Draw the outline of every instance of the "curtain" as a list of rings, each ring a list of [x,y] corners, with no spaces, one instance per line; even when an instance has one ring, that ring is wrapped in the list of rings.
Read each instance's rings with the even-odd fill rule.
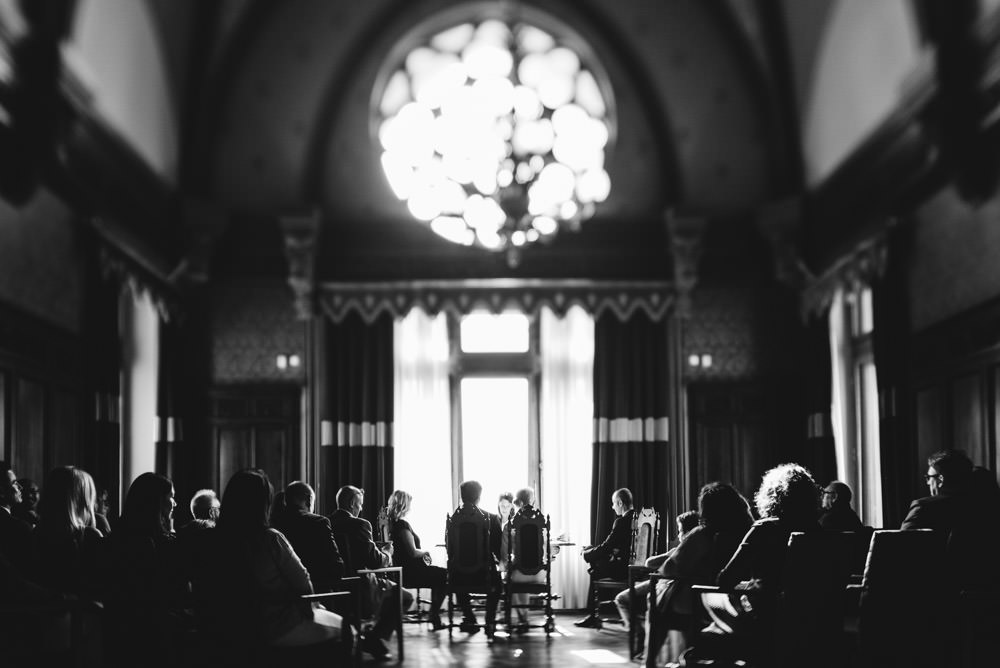
[[[591,437],[593,405],[594,320],[577,305],[560,318],[547,308],[542,309],[540,316],[541,389],[540,395],[540,438],[542,469],[539,508],[551,518],[553,536],[562,536],[579,546],[588,541],[590,529],[591,488],[585,483],[592,478],[592,461],[584,449]],[[553,589],[562,594],[561,607],[573,609],[586,607],[588,580],[585,563],[579,555],[580,547],[569,548],[554,562],[552,570]]]
[[[831,420],[832,394],[833,390],[832,363],[828,315],[825,311],[823,315],[811,317],[806,324],[806,362],[808,369],[806,384],[807,421],[805,450],[800,459],[801,463],[809,469],[818,483],[824,485],[838,476],[836,448]]]
[[[602,541],[610,530],[613,519],[611,497],[616,488],[627,487],[633,492],[635,507],[654,507],[665,520],[677,513],[668,507],[667,475],[669,468],[668,431],[668,343],[666,322],[655,322],[643,313],[636,313],[624,323],[612,314],[601,315],[596,321],[594,363],[594,413],[591,521],[591,541]],[[669,527],[660,526],[661,545]]]
[[[853,487],[855,478],[851,455],[855,439],[853,428],[853,401],[854,393],[850,385],[852,377],[849,333],[843,288],[838,288],[832,302],[829,314],[829,344],[831,360],[831,419],[835,445],[837,479],[846,482]]]
[[[433,546],[443,543],[446,517],[453,509],[449,367],[449,344],[446,315],[428,316],[423,310],[415,308],[405,318],[395,320],[393,335],[394,353],[394,401],[395,423],[394,466],[396,473],[395,487],[409,492],[413,497],[413,505],[407,519],[422,542],[422,549],[431,550],[435,564],[444,565],[444,551]]]
[[[908,384],[910,345],[911,340],[908,285],[904,261],[908,256],[908,230],[897,228],[889,231],[886,265],[883,274],[872,279],[873,319],[872,345],[876,369],[880,411],[879,430],[883,503],[883,524],[886,528],[899,526],[904,518],[910,499],[923,495],[926,491],[913,474],[915,469],[922,469],[923,463],[914,461],[917,455],[908,430],[911,406]]]
[[[382,315],[367,325],[358,315],[350,315],[342,321],[326,328],[327,398],[320,417],[332,425],[330,442],[323,442],[320,454],[322,509],[327,513],[336,508],[336,492],[342,486],[350,484],[365,489],[365,505],[360,516],[374,522],[393,485],[393,322],[390,315]]]

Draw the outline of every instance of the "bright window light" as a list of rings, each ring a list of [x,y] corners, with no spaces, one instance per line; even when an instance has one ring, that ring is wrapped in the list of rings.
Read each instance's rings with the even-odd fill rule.
[[[464,378],[461,383],[462,455],[462,479],[475,479],[483,485],[482,507],[493,512],[499,495],[504,492],[512,492],[529,484],[529,387],[527,378]]]
[[[474,312],[462,318],[460,330],[461,351],[469,353],[512,353],[527,352],[529,348],[529,320],[525,314],[514,312],[506,312],[499,314],[493,314],[486,312]]]

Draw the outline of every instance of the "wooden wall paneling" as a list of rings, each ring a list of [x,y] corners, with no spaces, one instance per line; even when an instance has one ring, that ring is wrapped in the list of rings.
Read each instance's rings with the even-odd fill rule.
[[[26,477],[38,481],[43,479],[45,471],[45,439],[46,435],[45,386],[39,382],[18,377],[15,386],[15,408],[14,412],[12,460],[11,464],[19,477]]]
[[[943,449],[946,444],[947,407],[946,402],[945,389],[940,384],[918,390],[916,398],[917,407],[916,416],[917,428],[915,433],[917,449],[917,460],[915,464],[915,475],[921,475],[925,473],[927,457],[934,452]]]
[[[52,389],[50,417],[48,422],[49,430],[49,445],[47,452],[46,472],[58,466],[69,465],[84,466],[80,459],[79,442],[81,431],[81,414],[79,397],[75,392],[59,387]]]
[[[217,490],[222,490],[233,474],[240,470],[253,466],[252,429],[245,426],[223,426],[216,429],[218,453],[218,463],[219,477],[217,483]]]
[[[987,376],[983,371],[959,377],[952,380],[950,401],[951,407],[952,441],[949,445],[955,449],[964,450],[976,465],[987,465],[989,461],[989,446],[987,440]]]
[[[255,466],[263,469],[268,472],[270,479],[276,490],[281,489],[297,478],[297,466],[290,468],[289,463],[297,462],[297,458],[291,457],[292,444],[290,440],[290,430],[284,426],[260,426],[255,429],[254,440],[254,454]]]

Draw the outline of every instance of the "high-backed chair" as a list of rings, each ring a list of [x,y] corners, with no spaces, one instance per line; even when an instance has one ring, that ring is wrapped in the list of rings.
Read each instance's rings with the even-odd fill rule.
[[[939,665],[946,644],[935,638],[948,589],[945,573],[945,550],[947,535],[929,530],[910,531],[880,530],[874,532],[861,586],[858,641],[862,666],[903,665],[916,667]]]
[[[660,525],[660,514],[652,508],[643,508],[635,512],[632,523],[632,535],[627,562],[627,567],[641,567],[635,571],[636,581],[647,578],[649,571],[645,569],[645,561],[655,553]],[[592,587],[589,593],[589,600],[593,601],[594,611],[598,616],[602,604],[612,603],[616,593],[635,587],[629,575],[626,580],[611,578],[602,578],[592,581]],[[601,622],[623,623],[619,616],[611,618],[599,618]],[[634,643],[634,624],[630,629],[630,648]],[[609,592],[612,598],[605,599],[601,597]]]
[[[528,627],[543,628],[548,636],[555,628],[552,601],[558,599],[558,595],[553,595],[551,587],[551,564],[550,519],[535,508],[527,508],[517,514],[507,526],[508,538],[507,543],[509,551],[504,593],[505,625],[510,630],[513,609],[544,609],[545,623]],[[514,594],[529,594],[528,603],[515,603]],[[522,575],[534,581],[518,580]],[[532,597],[541,603],[531,604]]]
[[[455,594],[476,594],[499,595],[492,553],[490,549],[490,521],[487,515],[478,511],[465,512],[461,508],[447,518],[445,542],[448,556],[447,560],[448,582],[447,586],[448,602],[448,626],[450,639],[455,628],[453,598]]]
[[[849,580],[851,567],[851,540],[845,534],[815,531],[807,533],[794,532],[790,535],[772,620],[755,634],[724,636],[703,632],[696,640],[694,646],[684,657],[687,666],[711,665],[717,668],[740,665],[766,666],[789,668],[804,666],[827,668],[843,665],[842,638],[845,592]],[[693,591],[727,593],[740,607],[743,592],[694,584]]]

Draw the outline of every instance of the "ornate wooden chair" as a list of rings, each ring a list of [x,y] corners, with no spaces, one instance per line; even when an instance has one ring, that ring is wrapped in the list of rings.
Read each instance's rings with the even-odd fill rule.
[[[448,581],[447,586],[448,608],[448,627],[450,640],[455,627],[453,597],[457,594],[474,594],[499,595],[496,570],[490,547],[490,521],[487,515],[476,509],[463,509],[457,510],[447,518],[445,542],[448,556],[447,561]]]
[[[660,524],[660,514],[652,508],[643,508],[635,512],[632,524],[632,535],[627,562],[627,567],[640,567],[628,575],[626,580],[611,578],[602,578],[593,581],[590,596],[595,614],[599,615],[600,605],[613,603],[614,595],[626,589],[634,590],[634,583],[648,578],[649,571],[645,568],[645,561],[655,554]],[[601,622],[623,623],[618,615],[612,618],[599,618]],[[635,641],[633,623],[630,628],[630,649]],[[601,593],[611,592],[611,598],[604,600]],[[632,610],[635,605],[635,596],[632,595]]]
[[[507,524],[509,554],[504,593],[505,625],[508,630],[512,629],[512,612],[516,609],[532,610],[542,608],[546,619],[543,624],[527,626],[544,629],[548,636],[555,628],[552,602],[560,597],[551,593],[551,563],[550,520],[536,509],[528,508],[515,515],[512,521]],[[529,598],[527,603],[516,602],[515,594],[527,594]],[[541,602],[532,605],[531,598]]]

